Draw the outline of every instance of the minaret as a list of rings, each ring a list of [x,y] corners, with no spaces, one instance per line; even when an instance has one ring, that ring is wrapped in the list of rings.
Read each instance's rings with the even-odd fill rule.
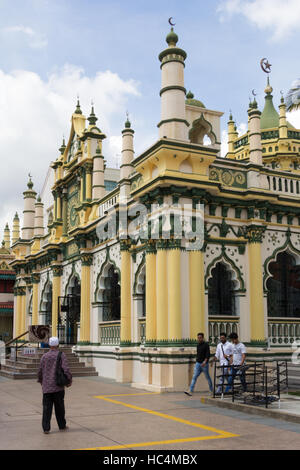
[[[120,177],[121,181],[128,178],[133,169],[132,162],[134,158],[134,148],[133,141],[134,131],[135,130],[131,129],[131,124],[127,116],[127,119],[125,123],[125,127],[122,132],[122,159]]]
[[[10,230],[7,222],[4,230],[4,236],[5,248],[9,250],[10,248]]]
[[[169,47],[160,53],[159,58],[161,65],[162,86],[160,91],[161,101],[161,120],[158,125],[159,129],[159,138],[165,137],[183,141],[188,141],[188,129],[189,125],[186,120],[185,111],[185,100],[186,90],[184,86],[184,74],[185,60],[187,56],[185,51],[177,47],[178,37],[171,27],[171,32],[167,35],[166,40]]]
[[[27,185],[28,189],[23,192],[24,198],[23,222],[22,235],[22,240],[28,240],[33,237],[34,225],[35,208],[36,192],[32,189],[33,185],[30,174],[29,177],[29,181]]]
[[[234,124],[232,113],[230,113],[229,120],[227,124],[228,126],[228,152],[226,157],[229,158],[234,158],[234,142],[236,134],[235,129],[235,122]]]
[[[93,157],[93,178],[92,195],[92,199],[95,200],[103,198],[105,194],[104,177],[104,158],[102,154],[101,155],[101,150],[99,144],[99,142],[94,156]]]
[[[288,131],[286,115],[286,105],[284,101],[284,97],[282,95],[281,99],[281,103],[279,106],[279,112],[280,110],[279,117],[279,138],[282,139],[287,139],[288,137]]]
[[[258,165],[262,165],[262,152],[261,137],[260,120],[261,112],[258,110],[256,101],[254,97],[254,100],[248,110],[249,122],[248,128],[249,132],[249,160],[250,162]]]
[[[43,217],[44,206],[41,200],[40,196],[39,195],[35,204],[34,228],[34,237],[40,237],[44,236],[44,215]]]
[[[17,212],[16,213],[13,220],[12,240],[12,245],[18,241],[20,237],[20,225],[19,218]]]

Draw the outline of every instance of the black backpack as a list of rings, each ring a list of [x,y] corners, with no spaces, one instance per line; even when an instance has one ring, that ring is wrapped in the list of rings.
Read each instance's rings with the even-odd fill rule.
[[[70,384],[70,380],[67,377],[64,372],[61,363],[61,359],[62,353],[61,350],[58,354],[56,364],[56,372],[55,370],[56,384],[58,386],[65,386]]]

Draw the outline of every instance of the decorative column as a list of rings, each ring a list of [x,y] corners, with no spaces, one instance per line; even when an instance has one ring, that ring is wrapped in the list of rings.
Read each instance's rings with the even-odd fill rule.
[[[80,322],[80,344],[86,344],[90,343],[90,310],[91,306],[90,291],[90,268],[93,262],[93,255],[86,253],[82,253],[81,256],[81,299]]]
[[[235,132],[235,124],[233,120],[232,114],[230,112],[229,120],[227,124],[228,126],[228,152],[226,156],[226,158],[234,158],[234,142],[236,133]]]
[[[288,137],[288,129],[286,115],[286,105],[284,101],[284,97],[282,95],[281,99],[281,103],[279,106],[279,112],[280,110],[279,117],[279,138],[282,139],[287,139]]]
[[[101,150],[99,144],[98,145],[95,154],[93,158],[93,181],[92,196],[93,200],[103,198],[105,194],[104,177],[104,158],[102,154],[101,155]]]
[[[85,165],[86,179],[86,192],[85,197],[86,201],[91,201],[92,199],[92,176],[93,168],[92,164],[87,164]]]
[[[262,165],[262,156],[261,133],[260,120],[261,112],[257,108],[257,103],[255,98],[248,111],[249,121],[249,158],[250,162],[258,165]]]
[[[130,243],[127,239],[120,242],[121,258],[121,324],[120,343],[125,346],[130,345],[131,341],[131,257],[129,249],[130,247]]]
[[[184,141],[188,140],[188,130],[189,124],[186,120],[185,111],[185,104],[186,90],[184,86],[184,71],[186,55],[185,51],[177,47],[178,37],[171,27],[171,32],[167,35],[166,40],[169,47],[160,53],[159,58],[161,63],[162,83],[160,92],[161,100],[161,120],[158,125],[160,138],[165,137]]]
[[[58,188],[56,192],[57,195],[56,202],[57,220],[60,221],[62,217],[62,203],[61,205],[62,192],[61,188]]]
[[[39,324],[38,313],[38,294],[39,288],[38,290],[40,280],[40,276],[38,273],[34,273],[31,275],[32,285],[32,312],[32,325],[37,325]]]
[[[34,237],[38,236],[43,236],[44,234],[44,220],[43,209],[44,205],[41,201],[41,199],[39,195],[35,204],[35,209],[34,228]]]
[[[189,286],[190,308],[190,339],[196,340],[198,332],[203,332],[207,335],[207,331],[205,319],[205,296],[204,273],[204,262],[203,251],[197,250],[189,252]]]
[[[25,333],[26,329],[26,287],[24,286],[25,287],[20,287],[20,297],[21,295],[20,304],[20,314],[21,312],[20,319],[21,317],[20,326],[20,334]]]
[[[21,325],[21,312],[20,299],[21,301],[20,288],[15,286],[14,291],[15,300],[14,303],[14,336],[16,337],[20,335]]]
[[[32,189],[33,185],[30,175],[29,177],[29,181],[27,185],[28,189],[23,192],[24,200],[23,221],[24,225],[22,229],[22,239],[30,240],[33,237],[34,223],[35,208],[36,192]]]
[[[63,268],[59,265],[55,265],[57,266],[52,266],[53,277],[52,284],[52,336],[57,336],[58,332],[58,298],[61,294],[61,277],[63,272]]]
[[[262,261],[261,246],[265,227],[257,225],[251,225],[245,228],[245,235],[248,240],[249,285],[250,301],[250,324],[251,342],[260,345],[266,341],[264,315],[263,290],[263,280]]]
[[[10,248],[10,230],[7,222],[4,230],[4,244],[5,248],[9,250]]]
[[[181,306],[181,240],[169,240],[168,253],[168,292],[169,318],[169,340],[178,340],[182,339],[182,329]]]
[[[67,220],[68,216],[67,209],[68,211],[68,192],[67,188],[64,188],[63,190],[62,203],[63,201],[62,208],[63,227],[63,234],[62,232],[63,237],[67,237],[68,233],[68,224]]]
[[[12,240],[12,245],[17,242],[20,237],[20,225],[19,218],[17,212],[16,213],[13,220]]]
[[[159,240],[157,243],[156,268],[156,312],[157,318],[156,322],[157,326],[157,341],[168,340],[168,299],[167,256],[167,240]]]
[[[146,248],[146,287],[145,291],[146,297],[146,342],[150,341],[153,342],[157,339],[157,330],[156,307],[156,248],[154,243],[150,241]]]

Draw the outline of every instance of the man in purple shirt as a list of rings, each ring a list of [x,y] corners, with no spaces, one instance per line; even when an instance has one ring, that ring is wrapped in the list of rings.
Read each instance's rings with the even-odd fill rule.
[[[55,413],[58,426],[61,431],[68,429],[66,425],[65,415],[64,396],[65,394],[64,387],[56,385],[56,367],[59,341],[57,337],[51,337],[49,341],[50,351],[46,353],[42,356],[38,373],[38,382],[42,384],[43,398],[43,411],[42,426],[45,434],[49,434],[50,430],[50,423],[52,414],[53,404],[55,408]],[[66,387],[70,387],[72,383],[72,375],[69,369],[66,356],[62,351],[61,358],[61,365],[64,372],[70,382]]]

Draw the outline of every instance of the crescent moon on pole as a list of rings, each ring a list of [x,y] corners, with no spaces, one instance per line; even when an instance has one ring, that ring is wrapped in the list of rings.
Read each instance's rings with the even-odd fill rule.
[[[172,21],[173,17],[172,17],[171,16],[168,20],[168,21],[171,26],[175,26],[175,23],[172,23],[171,19]]]
[[[258,95],[255,93],[255,89],[253,89],[252,92],[252,94],[254,97]]]

